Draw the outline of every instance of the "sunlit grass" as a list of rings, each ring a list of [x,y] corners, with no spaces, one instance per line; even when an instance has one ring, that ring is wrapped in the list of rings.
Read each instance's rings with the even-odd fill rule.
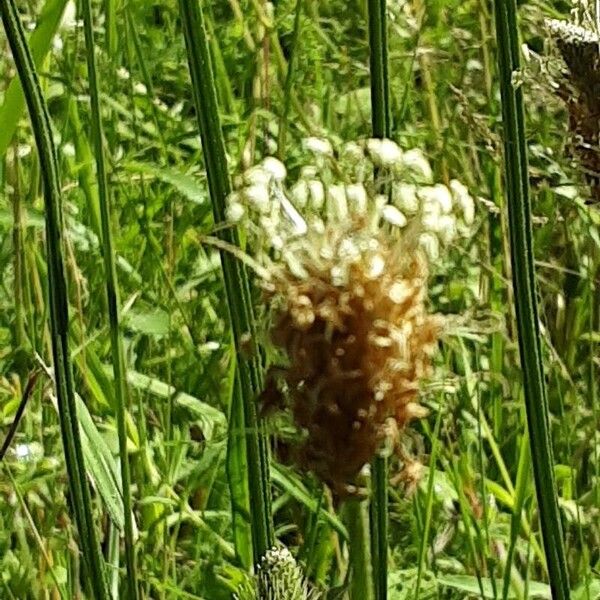
[[[594,598],[598,595],[600,466],[597,365],[600,220],[595,207],[585,205],[595,178],[573,163],[566,111],[584,105],[560,93],[562,58],[544,24],[544,17],[571,19],[570,7],[550,2],[515,4],[480,0],[402,3],[330,0],[178,2],[36,0],[18,5],[40,81],[37,87],[10,0],[0,0],[10,36],[0,36],[0,449],[7,435],[0,485],[0,598],[125,597],[137,590],[140,599],[260,597],[272,576],[249,574],[266,556],[293,556],[294,597],[408,598]],[[430,413],[401,431],[396,448],[363,472],[359,499],[342,499],[314,475],[321,463],[298,454],[306,439],[290,410],[260,412],[277,394],[262,396],[264,370],[287,366],[281,341],[273,340],[278,304],[263,282],[265,265],[279,264],[281,246],[258,252],[276,217],[251,208],[245,195],[227,199],[232,189],[242,193],[266,156],[277,156],[288,168],[282,189],[312,226],[354,200],[373,172],[370,137],[392,137],[403,153],[377,189],[412,219],[409,205],[421,196],[452,198],[449,228],[425,219],[438,232],[429,238],[428,310],[448,316],[432,373],[422,381],[418,400]],[[459,181],[474,203],[468,225],[458,218]],[[589,20],[594,7],[577,5],[577,16]],[[24,110],[26,97],[32,104],[33,130]],[[19,40],[22,56],[4,50]],[[516,60],[527,45],[527,61]],[[225,218],[238,215],[237,228]]]

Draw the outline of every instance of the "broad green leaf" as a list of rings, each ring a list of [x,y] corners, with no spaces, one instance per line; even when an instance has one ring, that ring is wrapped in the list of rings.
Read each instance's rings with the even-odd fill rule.
[[[481,592],[477,578],[466,575],[439,575],[437,578],[438,583],[443,586],[450,587],[461,592],[481,598]],[[550,599],[552,598],[550,587],[543,583],[530,581],[528,585],[528,598],[532,600],[537,598]],[[495,599],[492,582],[489,578],[482,578],[483,598],[488,599]],[[507,597],[510,600],[516,599],[516,596],[510,591]],[[502,589],[502,581],[497,579],[497,589]]]
[[[77,413],[86,470],[100,496],[112,520],[119,530],[122,530],[124,523],[123,503],[120,491],[120,477],[114,457],[104,439],[98,431],[86,406],[79,395],[76,395]],[[58,404],[54,397],[53,403],[58,413]]]
[[[29,44],[35,65],[39,69],[48,54],[53,39],[60,24],[64,10],[68,0],[47,0],[42,9],[37,21],[37,26],[29,39]],[[4,155],[13,137],[25,107],[25,102],[19,78],[15,75],[6,92],[4,102],[0,109],[0,149],[0,156]]]
[[[146,312],[129,310],[123,319],[123,325],[137,332],[149,335],[163,336],[168,335],[170,326],[169,321],[169,316],[165,311],[159,310]]]
[[[296,500],[302,504],[309,510],[314,513],[317,509],[317,498],[311,495],[302,483],[296,474],[280,465],[272,464],[270,473],[273,483],[286,492]],[[342,536],[346,540],[348,537],[348,533],[346,528],[342,522],[334,515],[323,508],[320,509],[320,517]]]
[[[173,398],[176,404],[183,408],[187,409],[199,421],[203,434],[207,440],[211,440],[216,430],[219,429],[224,430],[226,426],[226,420],[225,416],[219,409],[215,408],[193,396],[184,392],[179,392],[172,386],[155,378],[147,376],[133,370],[129,370],[127,374],[128,382],[134,387],[139,390],[144,391],[164,399]],[[112,372],[111,367],[105,367],[110,376]]]
[[[193,177],[175,170],[151,164],[136,162],[129,162],[124,165],[125,170],[136,173],[142,173],[158,179],[172,186],[186,199],[196,204],[207,206],[208,199],[205,186]]]
[[[110,451],[104,439],[98,431],[84,402],[77,395],[77,406],[80,429],[82,436],[82,444],[87,469],[115,525],[122,531],[124,524],[123,503],[120,491],[120,477],[115,460]]]

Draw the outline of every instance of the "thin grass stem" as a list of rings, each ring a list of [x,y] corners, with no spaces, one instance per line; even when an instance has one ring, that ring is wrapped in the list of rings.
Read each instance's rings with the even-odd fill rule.
[[[527,150],[524,121],[523,90],[514,80],[520,69],[517,16],[515,0],[495,0],[495,9],[503,124],[504,156],[512,269],[518,336],[524,384],[524,393],[534,476],[540,515],[540,522],[553,598],[560,600],[569,598],[569,584],[555,478],[548,403],[541,346],[533,252],[531,208],[529,193]]]
[[[373,136],[377,138],[389,138],[391,134],[391,118],[388,64],[387,19],[387,4],[385,0],[369,0],[368,5],[370,65],[372,120]],[[385,600],[387,596],[388,515],[388,459],[384,456],[375,456],[372,465],[372,494],[370,506],[371,547],[375,593],[377,600]]]
[[[77,526],[88,581],[93,597],[97,600],[107,600],[109,596],[104,564],[94,522],[90,490],[87,481],[76,407],[69,343],[69,306],[65,263],[63,254],[64,238],[61,189],[57,158],[48,109],[42,92],[34,62],[14,0],[0,0],[0,12],[29,111],[33,131],[38,151],[44,192],[51,335],[52,350],[61,433],[63,442],[72,508]]]
[[[439,445],[439,440],[442,417],[442,410],[440,409],[438,413],[432,437],[432,448],[430,456],[429,473],[427,485],[426,503],[425,514],[423,518],[423,524],[418,556],[417,575],[415,590],[414,600],[419,600],[420,596],[423,573],[425,567],[426,557],[432,518],[433,510],[434,487],[436,467]]]
[[[304,0],[296,0],[291,50],[284,87],[284,102],[283,111],[279,123],[278,150],[279,158],[283,160],[285,153],[288,119],[292,101],[292,94],[295,74],[298,57],[297,57],[302,26],[302,16]]]
[[[355,499],[346,501],[344,509],[349,536],[349,562],[351,573],[349,588],[349,600],[375,600],[373,583],[372,562],[369,558],[371,551],[369,535],[369,516],[366,503]]]
[[[92,130],[92,138],[94,146],[102,236],[101,245],[104,262],[106,289],[115,395],[115,404],[119,446],[122,494],[123,498],[126,580],[127,598],[134,600],[138,599],[138,588],[132,513],[132,506],[129,459],[127,449],[127,429],[126,425],[127,389],[123,343],[120,326],[120,309],[119,290],[114,247],[111,228],[111,200],[104,152],[102,119],[96,62],[91,0],[82,0],[81,5],[84,25],[85,45],[90,95]]]
[[[239,381],[243,400],[249,485],[252,510],[250,514],[254,562],[258,563],[272,546],[274,538],[271,513],[268,457],[266,443],[266,435],[259,422],[254,399],[262,388],[262,371],[259,355],[248,356],[242,349],[244,338],[256,339],[256,328],[251,299],[250,283],[245,266],[228,253],[220,251],[227,299],[237,356]],[[226,221],[225,215],[226,199],[232,189],[229,175],[210,53],[202,11],[197,0],[180,0],[179,6],[184,32],[193,93],[199,126],[215,223],[217,227]],[[220,235],[224,241],[235,246],[239,246],[239,237],[236,229],[230,228],[221,228]]]

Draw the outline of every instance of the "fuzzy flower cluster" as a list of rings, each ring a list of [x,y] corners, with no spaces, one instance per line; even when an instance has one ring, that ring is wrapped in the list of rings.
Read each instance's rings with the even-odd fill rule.
[[[353,492],[357,475],[394,431],[399,432],[411,421],[428,413],[419,403],[419,385],[428,375],[443,320],[427,309],[427,285],[430,260],[437,258],[440,246],[448,244],[473,221],[473,204],[465,187],[454,181],[449,187],[431,184],[431,170],[423,155],[415,151],[404,152],[391,140],[369,140],[362,144],[345,145],[337,157],[328,141],[310,138],[304,145],[316,163],[303,169],[297,182],[288,188],[286,166],[272,157],[242,174],[240,189],[229,198],[228,218],[235,222],[244,221],[257,260],[265,299],[272,311],[270,338],[285,360],[269,370],[262,409],[288,409],[302,438],[291,451],[296,463],[328,484],[337,496]]]
[[[321,597],[318,591],[310,587],[303,574],[302,570],[288,549],[284,547],[275,547],[267,552],[258,566],[256,575],[253,580],[244,582],[235,597],[240,600],[317,600]]]
[[[298,179],[287,187],[287,168],[277,159],[269,157],[245,172],[238,182],[239,191],[229,198],[228,217],[231,222],[248,221],[259,226],[257,231],[267,244],[278,250],[285,246],[286,235],[302,232],[302,220],[292,214],[300,210],[314,225],[322,217],[329,218],[333,212],[341,219],[350,213],[361,213],[374,203],[382,208],[382,218],[395,227],[418,229],[420,234],[419,242],[432,262],[438,259],[442,251],[460,237],[470,235],[475,217],[474,202],[466,187],[459,180],[451,180],[448,186],[433,182],[433,172],[427,159],[420,149],[403,150],[392,140],[371,139],[361,142],[347,142],[336,152],[329,140],[314,137],[304,140],[304,148],[310,158],[308,165],[301,168]],[[286,221],[291,217],[293,228],[282,224],[282,207]],[[380,170],[377,179],[373,172]]]

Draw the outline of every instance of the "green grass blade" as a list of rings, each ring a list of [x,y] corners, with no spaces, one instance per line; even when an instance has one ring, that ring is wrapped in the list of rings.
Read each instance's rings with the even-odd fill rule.
[[[44,190],[47,252],[50,304],[50,320],[52,336],[52,349],[59,414],[71,500],[90,588],[96,599],[103,600],[109,598],[103,560],[99,545],[93,517],[90,492],[87,481],[78,421],[68,340],[69,330],[68,297],[65,264],[63,256],[63,223],[61,189],[55,148],[52,136],[50,117],[42,93],[32,55],[28,45],[14,0],[0,0],[0,12],[28,106],[39,157]]]
[[[66,5],[68,0],[47,0],[37,20],[37,27],[30,37],[29,45],[35,67],[39,68],[45,59],[51,47],[52,41],[58,29]],[[19,78],[15,77],[8,87],[0,112],[0,122],[2,126],[0,130],[0,157],[5,154],[16,130],[25,106],[25,100]]]
[[[301,32],[303,5],[304,0],[296,0],[296,4],[294,18],[294,25],[292,37],[292,43],[284,87],[284,93],[283,110],[279,122],[278,151],[279,158],[283,160],[285,156],[287,131],[288,120],[292,101],[292,95],[296,66],[298,61],[297,57]]]
[[[11,483],[12,487],[33,534],[37,546],[49,570],[50,575],[55,586],[55,592],[57,592],[62,600],[66,600],[67,596],[65,595],[64,586],[59,583],[55,570],[52,565],[52,562],[46,550],[44,542],[37,528],[33,517],[28,507],[25,499],[18,483],[15,479],[10,467],[6,464],[5,469]]]
[[[557,599],[569,598],[569,583],[554,473],[549,421],[549,412],[543,366],[536,292],[532,237],[531,208],[529,195],[527,151],[524,122],[523,93],[521,87],[513,84],[513,75],[519,71],[519,47],[515,0],[495,0],[495,8],[504,137],[504,154],[513,278],[519,343],[524,382],[525,400],[534,476],[540,516],[540,521],[553,597]]]
[[[98,430],[84,402],[80,397],[76,396],[78,414],[83,450],[89,475],[94,482],[95,488],[102,499],[109,515],[118,530],[124,530],[124,513],[122,497],[120,490],[120,482],[117,464],[106,442]]]
[[[104,260],[106,290],[114,381],[116,416],[119,446],[124,519],[125,556],[127,591],[127,598],[134,600],[138,597],[138,587],[134,537],[133,532],[129,458],[127,451],[126,407],[127,397],[125,366],[122,337],[120,327],[120,311],[119,290],[114,248],[112,239],[110,197],[104,152],[102,123],[97,70],[96,65],[91,0],[82,0],[82,7],[91,109],[92,129],[92,138],[94,146],[102,236],[102,252]]]
[[[245,428],[243,403],[239,379],[234,371],[231,376],[232,382],[229,416],[229,429],[227,439],[227,476],[231,498],[232,526],[237,558],[243,567],[250,570],[253,564],[252,547],[252,534],[250,526],[250,495],[247,475],[248,469],[244,435]]]
[[[417,578],[414,599],[419,600],[420,596],[422,578],[425,565],[427,550],[429,542],[429,537],[433,512],[434,487],[437,458],[438,454],[440,431],[442,419],[442,410],[440,409],[437,416],[435,427],[433,434],[432,448],[430,456],[429,472],[425,502],[425,514],[423,520],[423,528],[419,547],[417,571]]]
[[[68,110],[68,121],[72,136],[75,149],[75,157],[79,166],[77,170],[77,178],[81,189],[86,199],[89,223],[99,240],[102,238],[100,212],[97,181],[93,169],[94,160],[92,150],[88,138],[81,122],[79,110],[77,101],[70,100]]]
[[[315,496],[310,494],[308,490],[303,484],[298,474],[292,470],[277,464],[273,464],[271,471],[271,476],[273,483],[285,493],[304,506],[307,511],[316,516],[321,520],[332,528],[340,537],[344,541],[348,541],[349,535],[346,527],[334,512],[330,512],[326,508]]]
[[[507,600],[511,581],[512,565],[515,550],[521,527],[523,506],[525,502],[529,480],[529,474],[531,466],[529,441],[526,436],[523,436],[520,449],[514,505],[512,510],[509,545],[506,557],[506,565],[503,582],[502,595],[502,600]]]
[[[386,4],[385,0],[369,0],[368,4],[369,26],[370,70],[372,113],[372,125],[374,137],[389,137],[391,133],[391,120],[389,74],[387,23]]]
[[[117,52],[119,42],[117,25],[118,21],[117,16],[121,7],[117,5],[120,4],[117,0],[104,0],[104,12],[106,21],[105,26],[106,33],[105,48],[107,54],[113,61]]]
[[[370,69],[373,136],[377,138],[389,138],[391,133],[390,91],[388,73],[387,11],[386,0],[369,0],[368,5],[369,27]],[[386,457],[376,456],[372,464],[372,494],[370,506],[370,517],[372,544],[371,551],[372,555],[374,583],[377,600],[387,599],[388,559],[388,462]]]
[[[39,371],[34,371],[30,376],[24,390],[14,418],[11,424],[0,449],[0,462],[2,461],[11,444],[23,416],[30,397],[34,389],[39,375]]]
[[[371,547],[369,536],[369,516],[366,502],[356,499],[346,501],[344,508],[345,519],[349,537],[349,563],[351,574],[349,589],[350,600],[375,600],[373,581],[372,563],[370,559]]]
[[[273,544],[273,531],[270,504],[270,492],[265,437],[260,428],[254,400],[261,387],[261,365],[258,356],[247,358],[241,350],[242,336],[249,335],[256,340],[254,316],[251,303],[250,284],[245,267],[227,252],[221,252],[224,280],[234,339],[238,356],[239,379],[243,397],[246,437],[248,472],[252,510],[251,519],[254,559],[257,563]],[[216,225],[225,222],[225,201],[231,190],[224,142],[221,129],[213,72],[202,12],[196,0],[180,0],[180,12],[184,31],[194,98],[199,125],[211,199]],[[235,245],[239,245],[237,231],[230,229],[222,233],[223,239]]]

